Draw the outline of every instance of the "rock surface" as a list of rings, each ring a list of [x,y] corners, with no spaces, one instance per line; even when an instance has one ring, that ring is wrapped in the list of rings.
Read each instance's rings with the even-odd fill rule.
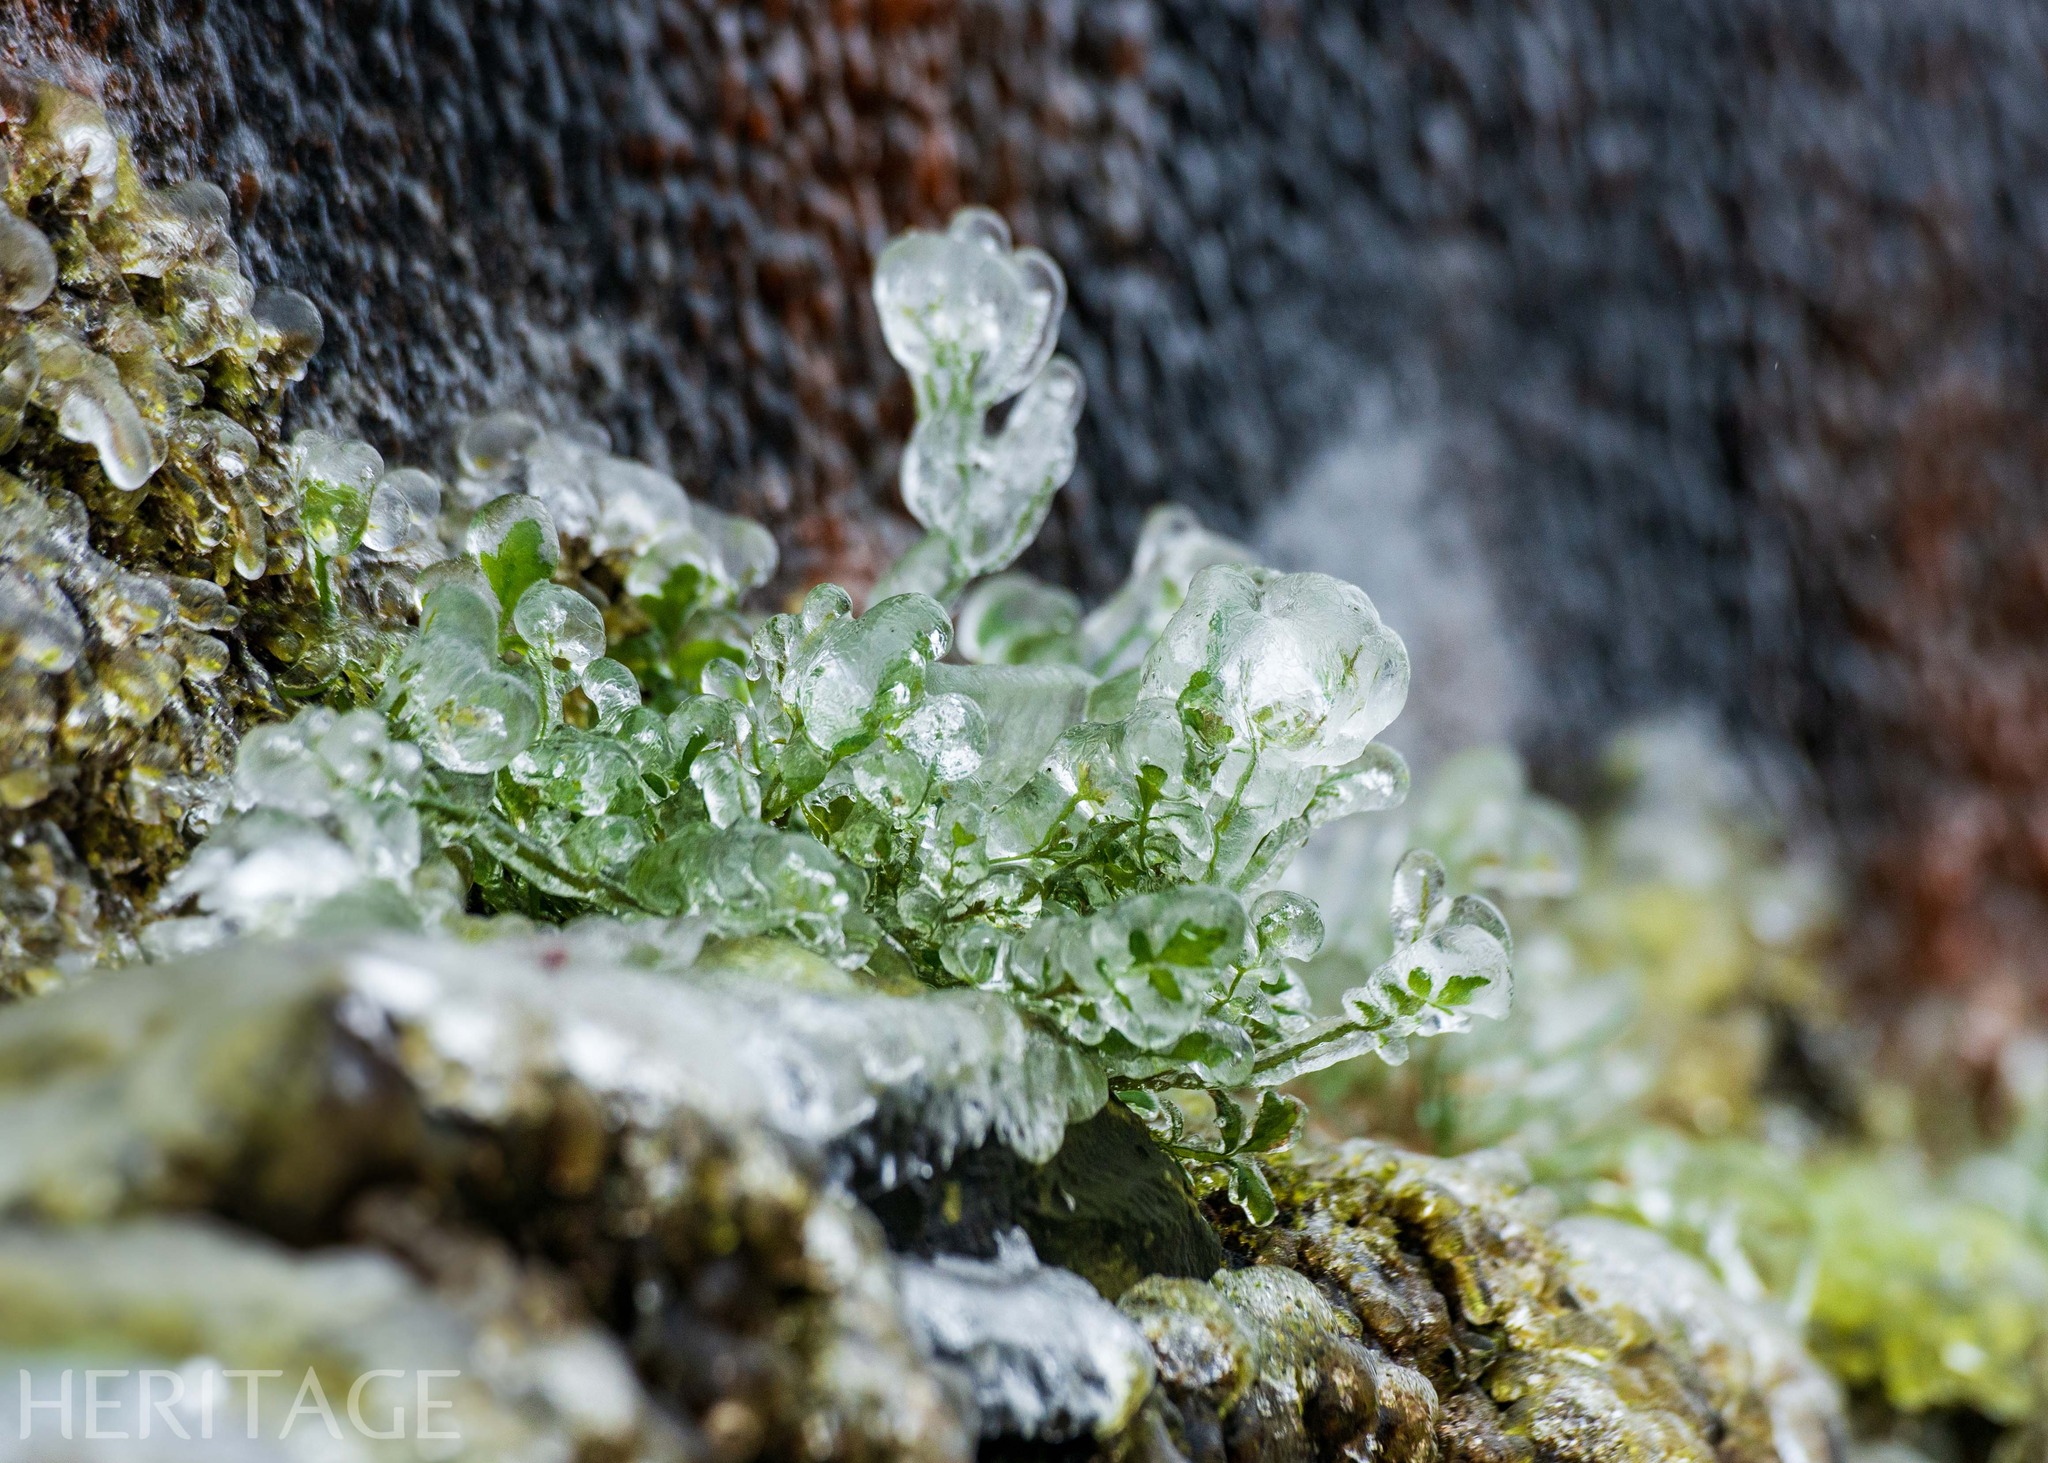
[[[370,1350],[465,1371],[460,1404],[487,1456],[567,1438],[581,1455],[966,1459],[979,1435],[1028,1452],[1081,1444],[1204,1463],[1370,1456],[1394,1460],[1687,1458],[1828,1463],[1836,1403],[1799,1352],[1645,1231],[1560,1228],[1483,1159],[1432,1161],[1365,1144],[1275,1164],[1282,1218],[1259,1231],[1215,1208],[1230,1258],[1209,1280],[1150,1275],[1125,1286],[1119,1312],[1075,1273],[1040,1264],[1015,1234],[990,1258],[892,1259],[878,1223],[832,1177],[836,1160],[882,1133],[917,1134],[930,1153],[959,1138],[951,1096],[1029,1065],[972,1076],[974,1043],[945,997],[805,990],[816,962],[753,957],[741,991],[729,970],[631,971],[539,941],[476,945],[392,939],[325,945],[243,945],[178,964],[111,973],[0,1013],[0,1277],[0,1342],[35,1368],[78,1353],[134,1365],[306,1354],[337,1374]],[[861,1016],[893,1010],[900,1051],[864,1070]],[[837,1001],[841,1019],[778,1021],[821,1002]],[[750,1049],[731,1021],[764,1033]]]

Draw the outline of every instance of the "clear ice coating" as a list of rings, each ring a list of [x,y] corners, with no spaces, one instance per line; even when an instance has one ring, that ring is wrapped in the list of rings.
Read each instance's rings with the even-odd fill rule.
[[[1170,503],[1152,510],[1144,521],[1127,581],[1080,625],[1079,660],[1105,679],[1136,670],[1173,615],[1180,609],[1198,572],[1214,565],[1256,563],[1251,550],[1204,529],[1190,510]]]
[[[905,507],[928,531],[926,542],[897,565],[877,588],[877,597],[917,590],[949,602],[972,579],[1009,565],[1037,534],[1053,496],[1071,474],[1084,391],[1078,368],[1053,354],[1066,295],[1064,278],[1050,257],[1035,249],[1012,249],[1008,226],[988,209],[970,208],[957,213],[945,234],[913,232],[891,243],[878,262],[873,295],[890,352],[913,378],[919,420],[904,454],[900,480]],[[1012,402],[1001,429],[989,433],[987,414],[1002,402]]]
[[[150,1217],[85,1228],[0,1224],[0,1280],[10,1297],[0,1337],[21,1381],[0,1397],[0,1419],[14,1460],[78,1456],[62,1432],[84,1439],[81,1369],[95,1370],[93,1445],[115,1458],[164,1460],[335,1456],[293,1447],[310,1425],[323,1444],[331,1443],[320,1408],[344,1427],[350,1410],[379,1432],[417,1407],[419,1372],[434,1372],[433,1428],[461,1441],[450,1458],[561,1457],[610,1452],[653,1460],[680,1460],[618,1341],[588,1320],[549,1312],[541,1287],[515,1282],[450,1294],[417,1275],[393,1255],[356,1245],[306,1252],[195,1217]],[[69,1428],[49,1413],[21,1410],[24,1398],[60,1397],[70,1387],[77,1410]],[[270,1368],[293,1379],[246,1392],[242,1368]],[[294,1395],[309,1372],[329,1377],[329,1390],[298,1394],[308,1410],[293,1416]],[[341,1456],[379,1457],[367,1447]]]
[[[1108,1441],[1126,1430],[1153,1386],[1155,1368],[1151,1346],[1137,1328],[1086,1281],[1068,1271],[1041,1265],[1022,1231],[1012,1230],[997,1237],[998,1253],[991,1261],[948,1255],[902,1262],[901,1288],[906,1315],[913,1331],[936,1360],[962,1373],[978,1408],[984,1437],[1009,1436],[1055,1443],[1086,1437]]]
[[[1759,1303],[1738,1299],[1699,1263],[1650,1230],[1589,1215],[1561,1221],[1553,1230],[1571,1268],[1573,1289],[1581,1301],[1595,1308],[1613,1307],[1641,1317],[1676,1344],[1673,1348],[1700,1358],[1715,1390],[1714,1405],[1732,1412],[1746,1392],[1765,1398],[1771,1435],[1780,1463],[1831,1463],[1842,1405],[1836,1383],[1812,1361],[1783,1319]]]
[[[298,433],[291,443],[292,478],[300,491],[300,519],[312,551],[326,559],[349,552],[361,543],[369,522],[373,494],[384,469],[381,455],[365,443],[309,430]]]
[[[33,310],[48,299],[55,287],[57,272],[55,255],[41,231],[10,211],[0,207],[0,304],[20,314]]]
[[[138,490],[150,477],[157,466],[156,451],[142,417],[113,363],[93,351],[61,328],[38,326],[31,331],[39,370],[33,400],[56,415],[58,430],[66,439],[92,446],[109,481],[123,490]]]

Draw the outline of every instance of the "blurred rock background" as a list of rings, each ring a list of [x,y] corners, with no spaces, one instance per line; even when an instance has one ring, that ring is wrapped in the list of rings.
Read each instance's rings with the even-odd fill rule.
[[[1063,262],[1074,290],[1064,341],[1089,378],[1082,462],[1034,565],[1096,593],[1118,578],[1145,507],[1172,497],[1293,562],[1359,577],[1416,650],[1413,751],[1512,736],[1550,787],[1570,793],[1621,718],[1683,701],[1713,709],[1785,780],[1788,801],[1834,832],[1857,890],[1848,967],[1875,992],[1947,991],[1985,1032],[2048,1002],[2048,515],[2048,315],[2048,13],[2024,0],[1414,0],[761,0],[503,0],[33,0],[0,10],[0,57],[106,98],[156,180],[201,175],[228,187],[254,275],[313,295],[329,323],[299,424],[345,423],[403,459],[434,459],[450,424],[487,402],[605,426],[617,447],[676,471],[690,489],[777,524],[791,581],[869,578],[910,533],[893,500],[894,455],[911,415],[864,298],[873,253],[892,230],[986,201]]]

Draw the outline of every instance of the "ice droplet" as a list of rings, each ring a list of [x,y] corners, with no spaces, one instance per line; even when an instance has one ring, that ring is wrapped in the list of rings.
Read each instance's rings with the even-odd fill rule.
[[[31,136],[61,165],[63,178],[83,182],[88,189],[89,213],[95,216],[114,200],[117,189],[117,169],[120,152],[118,141],[101,107],[87,97],[47,83],[39,88],[35,111],[30,124]]]
[[[1081,623],[1082,661],[1106,679],[1136,668],[1186,598],[1189,587],[1200,570],[1218,564],[1252,564],[1254,557],[1248,548],[1206,530],[1189,509],[1169,503],[1153,509],[1145,519],[1126,582]]]
[[[480,647],[496,649],[502,611],[489,582],[475,562],[466,558],[443,561],[423,571],[414,585],[420,607],[420,624],[423,637],[458,639]]]
[[[524,678],[491,660],[477,645],[462,639],[438,636],[421,640],[404,686],[409,722],[420,735],[423,747],[438,763],[457,772],[496,772],[531,745],[541,725],[541,700]]]
[[[1043,322],[1033,312],[1044,300],[1034,296],[1029,280],[1008,259],[974,241],[914,231],[890,243],[878,261],[873,293],[890,353],[920,382],[923,393],[936,403],[963,400],[992,404],[1034,351]]]
[[[580,675],[579,686],[597,711],[599,730],[615,730],[630,712],[642,704],[641,692],[637,680],[626,666],[608,657],[600,657],[591,661]]]
[[[293,477],[301,492],[300,516],[309,543],[316,553],[330,558],[353,551],[362,540],[368,524],[372,494],[384,468],[381,455],[366,443],[305,429],[294,436],[291,446]]]
[[[389,552],[405,541],[413,518],[404,496],[381,480],[371,495],[361,542],[363,547],[377,553]]]
[[[1397,807],[1406,799],[1410,785],[1410,770],[1401,754],[1382,743],[1373,742],[1358,757],[1326,774],[1320,783],[1305,816],[1313,827],[1357,813],[1383,811]]]
[[[514,604],[530,584],[552,578],[561,560],[560,540],[552,519],[538,500],[526,494],[506,494],[487,503],[472,519],[465,534],[465,550],[479,563],[502,604]]]
[[[0,303],[18,313],[33,310],[47,300],[55,287],[57,271],[55,256],[41,230],[0,205]]]
[[[1447,876],[1442,862],[1433,852],[1417,849],[1404,855],[1394,873],[1390,911],[1393,938],[1397,945],[1412,943],[1440,923],[1447,913],[1444,903]]]
[[[1324,940],[1324,924],[1314,903],[1295,893],[1276,890],[1262,894],[1252,907],[1251,918],[1261,956],[1268,959],[1309,960],[1320,950]]]
[[[1339,767],[1361,755],[1372,738],[1396,717],[1406,699],[1408,656],[1398,636],[1385,626],[1362,590],[1323,574],[1285,574],[1220,564],[1201,571],[1144,663],[1142,695],[1189,704],[1184,689],[1227,729],[1234,744],[1253,749],[1280,767]]]
[[[920,706],[899,724],[895,732],[906,748],[929,767],[933,776],[943,783],[959,782],[974,775],[981,767],[989,735],[980,708],[971,698],[956,694],[929,695]]]
[[[273,361],[279,381],[296,382],[303,378],[306,368],[324,342],[324,326],[318,309],[309,298],[295,290],[267,285],[255,290],[249,314],[257,329],[261,350]]]
[[[1021,664],[1035,661],[1072,659],[1072,638],[1080,619],[1080,600],[1068,590],[1041,581],[1028,574],[1017,572],[996,575],[974,586],[963,598],[956,615],[956,641],[962,657],[972,662],[988,664]]]
[[[944,655],[950,644],[950,624],[943,610],[925,595],[894,596],[869,609],[864,616],[834,620],[823,628],[792,667],[789,678],[808,739],[822,751],[831,751],[871,730],[882,700],[890,707],[908,703],[922,683],[924,668]]]
[[[14,570],[0,571],[0,656],[45,675],[70,670],[84,650],[84,630],[75,610],[54,585]]]
[[[515,411],[500,411],[473,419],[461,431],[456,444],[457,461],[464,475],[488,482],[500,481],[510,475],[526,451],[540,440],[543,431],[532,418]]]
[[[27,408],[33,396],[40,374],[40,365],[32,334],[24,329],[0,344],[0,452],[10,448],[18,438]]]
[[[63,331],[38,327],[33,334],[41,371],[34,398],[57,415],[59,432],[65,439],[93,446],[108,480],[119,489],[132,492],[149,479],[157,465],[155,449],[141,416],[113,364]]]

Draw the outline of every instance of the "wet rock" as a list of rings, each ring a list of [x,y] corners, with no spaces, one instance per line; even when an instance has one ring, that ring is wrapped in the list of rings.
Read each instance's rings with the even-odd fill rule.
[[[778,1035],[759,1007],[683,978],[576,963],[555,953],[399,942],[325,948],[245,945],[187,963],[113,974],[0,1015],[0,1098],[11,1139],[0,1150],[0,1215],[91,1227],[156,1210],[209,1211],[246,1228],[317,1246],[370,1237],[405,1252],[431,1247],[436,1230],[483,1233],[558,1276],[582,1313],[620,1337],[643,1383],[697,1442],[717,1433],[742,1456],[800,1448],[806,1457],[963,1459],[970,1437],[947,1382],[932,1372],[901,1318],[896,1275],[875,1223],[827,1179],[828,1150],[891,1099],[888,1079],[862,1075],[859,1048]],[[865,1001],[890,1003],[899,1027],[916,1031],[923,1002],[847,994],[841,1020]],[[925,1070],[891,1061],[904,1101],[918,1101]],[[424,1240],[391,1220],[392,1203],[427,1217]]]
[[[1179,1166],[1156,1146],[1137,1119],[1119,1102],[1110,1102],[1101,1113],[1072,1125],[1053,1160],[1033,1167],[1006,1144],[989,1143],[963,1154],[949,1167],[884,1188],[872,1176],[857,1182],[857,1191],[881,1220],[895,1248],[923,1255],[949,1253],[994,1258],[1001,1234],[1020,1228],[1041,1260],[1080,1274],[1112,1301],[1145,1276],[1205,1278],[1223,1264],[1223,1251]]]

